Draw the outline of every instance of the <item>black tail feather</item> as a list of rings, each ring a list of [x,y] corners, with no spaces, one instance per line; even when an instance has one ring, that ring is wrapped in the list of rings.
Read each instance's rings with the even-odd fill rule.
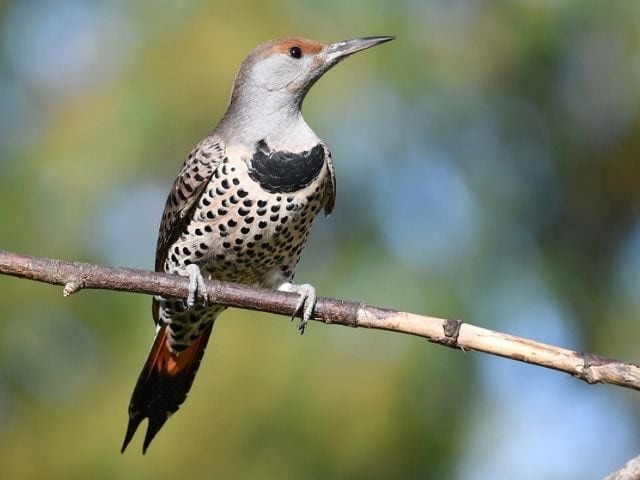
[[[120,453],[124,453],[126,449],[138,427],[144,418],[142,415],[138,414],[134,415],[130,413],[129,420],[125,437]]]
[[[145,453],[151,442],[171,414],[177,411],[186,398],[194,379],[204,353],[213,324],[212,321],[203,331],[200,335],[184,352],[177,354],[170,351],[167,342],[167,328],[165,324],[159,328],[153,345],[133,392],[129,407],[129,420],[121,452],[125,451],[140,424],[145,418],[149,419],[143,446],[143,453]]]

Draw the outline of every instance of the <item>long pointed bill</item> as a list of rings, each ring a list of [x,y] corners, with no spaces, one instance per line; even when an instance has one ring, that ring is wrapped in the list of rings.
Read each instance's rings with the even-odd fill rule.
[[[376,36],[374,37],[365,37],[346,40],[329,45],[325,53],[325,63],[333,64],[342,59],[357,52],[385,43],[394,39],[396,36]]]

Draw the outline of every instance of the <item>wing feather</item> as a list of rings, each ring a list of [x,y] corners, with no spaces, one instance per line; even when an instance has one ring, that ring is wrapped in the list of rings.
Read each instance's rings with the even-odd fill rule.
[[[324,204],[324,211],[327,216],[332,212],[335,205],[336,193],[336,188],[335,169],[332,160],[331,154],[329,150],[325,146],[326,158],[326,163],[328,168],[329,174],[329,180],[326,187],[325,191]]]
[[[214,137],[207,137],[192,150],[185,161],[182,168],[173,185],[166,202],[159,229],[156,252],[155,265],[155,270],[160,272],[164,271],[164,265],[171,247],[180,236],[193,217],[194,211],[197,206],[201,196],[207,187],[215,170],[224,159],[225,151],[223,143]],[[158,324],[159,312],[158,303],[154,297],[152,305],[153,320]]]

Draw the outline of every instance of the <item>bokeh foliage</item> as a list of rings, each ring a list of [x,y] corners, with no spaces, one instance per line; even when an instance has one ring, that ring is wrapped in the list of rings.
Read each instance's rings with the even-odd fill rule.
[[[332,148],[339,180],[336,214],[317,222],[296,278],[316,285],[320,294],[464,320],[566,346],[638,361],[640,332],[640,3],[585,0],[474,2],[467,0],[205,2],[56,0],[0,1],[0,248],[38,255],[145,268],[152,267],[157,226],[167,191],[187,151],[212,128],[223,113],[237,65],[253,46],[268,38],[297,34],[328,42],[360,35],[395,34],[398,40],[345,61],[314,87],[305,105],[305,119]],[[139,437],[124,457],[117,453],[125,430],[127,401],[153,336],[148,297],[108,292],[85,292],[63,301],[60,289],[0,277],[0,463],[4,478],[210,478],[598,478],[639,451],[638,396],[610,387],[588,387],[549,371],[432,346],[416,338],[313,324],[302,339],[285,319],[230,310],[219,321],[190,399],[158,436],[145,458],[138,454]]]

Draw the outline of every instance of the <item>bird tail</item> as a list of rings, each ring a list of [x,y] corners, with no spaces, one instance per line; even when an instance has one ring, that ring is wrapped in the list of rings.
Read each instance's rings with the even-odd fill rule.
[[[150,352],[138,380],[132,395],[129,407],[129,420],[127,430],[121,450],[123,453],[143,419],[148,418],[148,426],[143,445],[144,454],[152,440],[171,414],[177,411],[186,398],[194,379],[202,358],[213,326],[211,321],[197,339],[193,341],[187,349],[178,354],[171,352],[168,343],[168,326],[163,322],[158,329]]]

